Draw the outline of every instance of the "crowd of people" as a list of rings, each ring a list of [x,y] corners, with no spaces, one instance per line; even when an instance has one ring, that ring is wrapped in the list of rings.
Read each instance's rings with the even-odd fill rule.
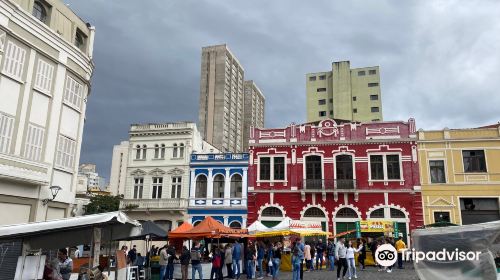
[[[217,245],[212,245],[210,250],[198,242],[194,241],[191,250],[184,246],[178,252],[173,245],[165,245],[161,247],[152,246],[144,259],[138,252],[135,247],[128,251],[126,245],[122,248],[126,253],[128,264],[142,266],[153,256],[159,256],[160,274],[160,280],[174,280],[175,263],[180,263],[181,274],[183,280],[188,279],[188,269],[191,264],[191,279],[203,279],[204,273],[209,273],[211,280],[224,280],[223,270],[225,266],[228,279],[240,279],[244,268],[246,275],[246,279],[261,279],[268,277],[277,280],[279,276],[282,255],[284,250],[282,242],[271,242],[267,240],[259,240],[255,242],[249,241],[246,246],[236,240],[233,244]],[[291,245],[291,260],[293,280],[302,280],[304,272],[324,269],[330,271],[336,271],[337,279],[344,279],[347,275],[347,279],[358,278],[358,270],[365,270],[365,262],[368,249],[373,253],[383,244],[391,244],[398,250],[398,268],[404,268],[401,256],[401,250],[407,248],[401,237],[396,243],[393,238],[383,237],[366,241],[365,239],[349,240],[339,237],[336,243],[330,240],[325,242],[321,239],[314,239],[304,242],[298,237]],[[380,271],[391,272],[393,267],[386,267],[376,264]],[[210,271],[203,271],[202,263],[211,263]],[[356,267],[355,253],[360,268]]]

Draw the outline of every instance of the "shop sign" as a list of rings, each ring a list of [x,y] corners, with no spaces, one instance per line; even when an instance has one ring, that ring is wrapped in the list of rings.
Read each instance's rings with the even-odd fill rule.
[[[293,220],[291,221],[290,222],[290,230],[296,229],[309,230],[313,229],[314,230],[322,230],[322,227],[321,222],[317,221],[307,221],[297,220]]]
[[[393,232],[394,230],[393,222],[389,221],[361,221],[360,220],[359,225],[360,232]]]

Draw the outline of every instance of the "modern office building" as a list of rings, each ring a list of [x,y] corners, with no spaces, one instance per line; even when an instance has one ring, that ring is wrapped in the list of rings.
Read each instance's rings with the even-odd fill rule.
[[[248,143],[250,132],[250,127],[264,128],[265,106],[265,98],[261,91],[257,86],[254,81],[250,80],[244,82],[244,118],[243,145],[243,151],[248,151]]]
[[[379,121],[383,121],[382,104],[382,99],[380,87],[380,75],[378,66],[350,69],[350,61],[332,62],[332,70],[330,71],[306,74],[307,122],[315,122],[330,118],[363,122]]]
[[[130,126],[126,167],[123,166],[123,161],[113,161],[112,170],[125,170],[124,187],[124,197],[121,201],[120,208],[126,211],[131,218],[139,220],[149,220],[153,221],[168,231],[175,228],[188,218],[187,214],[190,172],[189,166],[191,153],[211,153],[219,151],[203,140],[194,123],[186,122],[176,123],[140,124]],[[117,153],[121,153],[121,149],[113,149]],[[118,158],[118,154],[114,154],[113,158]],[[113,166],[120,163],[120,168]]]
[[[202,47],[200,92],[199,107],[199,127],[202,137],[220,150],[226,152],[232,152],[241,151],[243,147],[244,93],[244,70],[238,60],[225,44],[221,45]]]
[[[80,153],[87,101],[90,93],[90,82],[94,66],[92,55],[94,36],[94,27],[82,20],[61,1],[55,0],[36,1],[12,0],[0,0],[0,210],[0,224],[23,223],[68,217],[72,212],[75,200]],[[57,196],[52,197],[57,189]]]
[[[439,222],[449,222],[462,225],[500,220],[500,124],[490,126],[470,129],[448,129],[429,131],[418,131],[418,145],[423,203],[424,209],[424,219],[426,224],[431,224]]]
[[[106,183],[104,178],[100,176],[96,170],[96,165],[87,163],[85,164],[81,164],[79,167],[78,175],[77,192],[84,192],[90,190],[104,190],[106,186]]]
[[[225,154],[191,154],[190,173],[191,177],[190,184],[190,190],[188,212],[190,222],[195,225],[203,220],[206,216],[210,216],[224,225],[233,228],[246,228],[247,214],[247,182],[248,160],[249,158],[247,153],[227,153]]]

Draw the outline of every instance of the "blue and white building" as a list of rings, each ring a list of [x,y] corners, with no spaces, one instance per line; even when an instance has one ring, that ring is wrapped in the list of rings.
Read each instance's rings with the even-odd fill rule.
[[[188,215],[191,223],[195,225],[201,221],[208,215],[225,225],[234,228],[246,228],[247,218],[247,179],[249,159],[249,153],[225,153],[223,154],[192,154],[190,164],[190,185]]]

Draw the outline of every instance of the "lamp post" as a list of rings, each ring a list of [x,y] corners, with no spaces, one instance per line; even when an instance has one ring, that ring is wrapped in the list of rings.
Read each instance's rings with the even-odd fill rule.
[[[42,201],[43,205],[47,205],[49,202],[54,200],[60,190],[62,190],[63,189],[59,186],[52,186],[48,189],[50,189],[52,196],[52,198],[43,199]]]

